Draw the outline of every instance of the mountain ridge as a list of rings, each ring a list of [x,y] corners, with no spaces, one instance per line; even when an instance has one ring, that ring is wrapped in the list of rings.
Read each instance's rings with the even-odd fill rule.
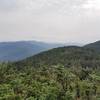
[[[68,45],[67,43],[61,44],[46,43],[38,41],[16,41],[14,42],[1,42],[0,45],[0,61],[18,61],[23,60],[30,57],[35,56],[43,52],[50,50],[54,48],[65,47],[63,46],[68,47],[75,47],[75,46],[75,44],[70,44]],[[85,48],[87,49],[91,49],[95,51],[96,52],[100,52],[100,41],[95,41],[97,42],[92,43],[82,46],[76,46],[77,47]]]
[[[41,42],[33,41],[19,41],[15,42],[1,42],[0,45],[0,61],[15,61],[24,59],[31,56],[39,53],[43,51],[48,50],[52,48],[60,46],[60,44],[50,44]]]

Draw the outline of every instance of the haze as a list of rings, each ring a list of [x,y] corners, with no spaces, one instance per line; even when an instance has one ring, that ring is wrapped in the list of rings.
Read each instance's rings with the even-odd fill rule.
[[[100,0],[0,0],[0,41],[10,41],[29,40],[35,40],[49,42],[60,42],[65,43],[70,42],[83,43],[87,43],[96,41],[100,39]]]

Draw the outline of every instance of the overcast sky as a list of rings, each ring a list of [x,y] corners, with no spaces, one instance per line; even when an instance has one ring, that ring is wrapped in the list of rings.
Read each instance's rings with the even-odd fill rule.
[[[63,43],[69,42],[86,43],[93,42],[100,39],[100,0],[0,0],[0,41],[7,41],[26,40],[36,40],[50,42],[65,42]]]

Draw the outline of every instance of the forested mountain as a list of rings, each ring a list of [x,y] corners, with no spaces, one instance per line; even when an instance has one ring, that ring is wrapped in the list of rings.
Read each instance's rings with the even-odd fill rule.
[[[35,66],[48,65],[48,66],[50,65],[54,65],[61,64],[68,67],[77,65],[81,65],[83,67],[96,67],[100,66],[100,54],[97,52],[91,49],[86,48],[82,47],[72,46],[67,46],[69,47],[65,47],[55,48],[51,50],[44,52],[40,53],[37,55],[33,56],[21,61],[17,62],[17,64],[22,65],[26,65]]]
[[[51,44],[39,42],[33,41],[20,41],[18,42],[4,42],[0,43],[0,61],[17,61],[18,60],[25,59],[25,58],[41,52],[55,47],[62,46],[59,44]]]
[[[96,41],[96,42],[88,44],[83,47],[87,48],[90,48],[98,52],[100,52],[100,41]]]

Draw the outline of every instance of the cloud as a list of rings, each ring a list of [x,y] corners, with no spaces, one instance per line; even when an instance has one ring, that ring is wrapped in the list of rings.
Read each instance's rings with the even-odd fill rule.
[[[100,1],[98,0],[87,0],[87,3],[82,6],[86,9],[99,10],[100,10]]]
[[[64,42],[68,42],[72,41],[79,42],[90,42],[95,40],[100,39],[100,33],[99,35],[100,30],[99,25],[100,27],[100,23],[99,16],[100,18],[99,7],[100,4],[99,4],[98,0],[92,1],[94,0],[8,0],[0,0],[0,28],[1,26],[0,33],[0,39],[1,41],[18,40],[25,40],[34,39],[46,41],[53,42],[60,42],[58,41]]]

